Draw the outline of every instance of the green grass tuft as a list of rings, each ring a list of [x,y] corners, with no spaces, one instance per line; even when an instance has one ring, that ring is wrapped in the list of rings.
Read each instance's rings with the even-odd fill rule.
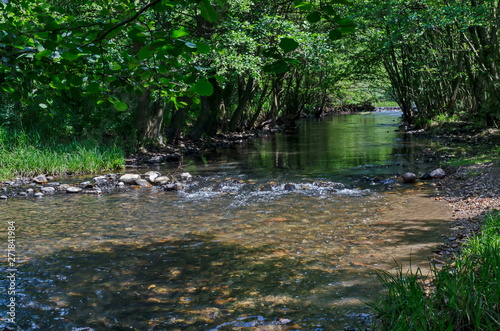
[[[68,174],[96,173],[102,171],[118,169],[124,166],[124,155],[123,150],[115,146],[103,146],[93,141],[78,141],[74,140],[69,142],[63,143],[52,141],[43,140],[36,134],[29,135],[24,132],[10,132],[0,127],[0,179],[8,179],[16,177],[28,177],[43,174],[57,175]]]
[[[404,273],[400,266],[397,273],[380,272],[379,277],[388,289],[387,296],[379,303],[372,305],[378,313],[379,323],[373,327],[378,330],[500,330],[500,214],[497,210],[488,216],[482,232],[468,242],[453,264],[441,269],[433,269],[430,276],[423,276],[419,269],[415,272],[409,271]],[[429,292],[424,284],[426,279],[434,283]]]

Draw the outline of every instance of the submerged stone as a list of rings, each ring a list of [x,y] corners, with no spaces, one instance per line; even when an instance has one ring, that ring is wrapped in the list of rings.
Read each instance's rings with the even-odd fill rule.
[[[151,183],[144,179],[139,179],[135,181],[136,184],[142,187],[150,187],[152,186]]]
[[[79,185],[82,187],[87,188],[91,188],[95,186],[89,181],[85,181],[87,182],[83,182]]]

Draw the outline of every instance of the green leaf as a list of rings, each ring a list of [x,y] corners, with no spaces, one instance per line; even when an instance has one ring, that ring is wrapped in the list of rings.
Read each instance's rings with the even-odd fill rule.
[[[339,4],[347,5],[351,5],[354,4],[350,1],[346,0],[333,0],[331,1],[330,2],[330,3]]]
[[[200,12],[202,17],[206,20],[213,23],[217,21],[218,17],[216,12],[213,6],[211,5],[209,0],[201,0],[199,5],[200,7]]]
[[[166,77],[162,77],[159,79],[159,83],[163,85],[169,85],[171,83],[170,79],[164,78]]]
[[[183,51],[181,47],[169,46],[167,48],[167,53],[172,56],[176,57],[183,53]]]
[[[138,58],[141,60],[148,59],[152,57],[153,53],[149,46],[146,46],[142,48],[141,49],[138,53]]]
[[[314,6],[310,3],[302,1],[299,1],[295,0],[294,2],[294,6],[299,9],[307,11],[312,9],[313,7]]]
[[[70,85],[74,87],[78,87],[82,85],[83,84],[83,80],[81,76],[73,74],[74,75],[70,75],[68,81]]]
[[[2,84],[1,88],[6,92],[11,93],[13,93],[17,91],[12,87],[5,84]]]
[[[321,20],[321,14],[317,11],[310,13],[306,18],[308,22],[312,24],[317,22]]]
[[[126,103],[122,102],[115,97],[113,97],[109,98],[109,100],[118,111],[125,111],[128,109],[128,105]]]
[[[169,67],[164,64],[160,64],[158,70],[160,74],[167,74],[169,71]]]
[[[327,6],[323,6],[322,9],[323,12],[329,15],[334,15],[336,14],[336,10],[330,5],[325,5]]]
[[[181,26],[179,29],[175,30],[172,31],[171,36],[172,38],[176,39],[181,38],[185,36],[189,35],[189,33],[185,28]]]
[[[331,30],[329,33],[329,38],[332,40],[338,40],[342,38],[343,36],[341,31],[339,30]]]
[[[279,47],[286,53],[293,51],[299,47],[299,44],[294,39],[290,38],[281,38],[281,40],[279,44]]]
[[[356,27],[342,27],[338,29],[340,30],[339,31],[343,34],[347,34],[354,33],[356,29],[354,28]]]
[[[40,60],[45,57],[49,57],[52,53],[52,51],[50,50],[45,50],[41,51],[37,53],[36,52],[35,58],[38,60]]]
[[[96,82],[92,82],[86,87],[86,91],[89,93],[94,94],[100,93],[101,91],[100,84]]]
[[[198,94],[202,96],[209,96],[213,94],[214,90],[213,85],[205,78],[200,78],[196,83],[194,86],[194,91]]]
[[[355,20],[343,18],[340,18],[337,20],[334,21],[340,25],[340,26],[345,27],[355,27],[356,25],[354,21]]]
[[[124,28],[123,26],[121,27],[116,28],[109,33],[108,33],[106,37],[107,39],[111,39],[115,37],[121,33],[121,32]]]
[[[274,47],[271,47],[271,48],[263,50],[262,52],[263,56],[268,57],[269,57],[277,59],[281,59],[282,57],[282,56],[279,51],[278,48]]]
[[[69,87],[64,81],[64,76],[60,75],[62,76],[53,75],[55,76],[51,76],[52,81],[51,82],[49,85],[50,86],[53,88],[61,90],[65,90],[70,88]]]
[[[196,43],[197,49],[197,53],[202,54],[208,54],[210,52],[211,48],[207,44],[201,43]]]
[[[146,44],[145,43],[147,39],[147,35],[134,29],[131,29],[128,33],[129,38],[133,40],[132,41],[140,45]]]
[[[61,56],[64,60],[73,61],[79,58],[79,53],[71,52],[72,51],[67,51],[63,53],[62,54]]]

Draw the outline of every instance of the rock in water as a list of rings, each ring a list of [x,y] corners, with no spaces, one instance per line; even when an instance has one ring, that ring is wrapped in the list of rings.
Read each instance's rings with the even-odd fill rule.
[[[107,181],[107,177],[105,176],[98,176],[93,178],[93,182],[98,183],[98,184],[103,183]]]
[[[36,183],[41,184],[47,183],[48,181],[45,175],[40,175],[36,177],[32,180]]]
[[[427,173],[423,174],[420,178],[422,180],[428,180],[432,179],[432,178],[429,173]]]
[[[290,184],[285,184],[284,186],[284,190],[289,191],[294,191],[296,188],[297,187],[293,184],[292,184],[288,183]]]
[[[181,179],[188,180],[192,179],[192,175],[191,174],[187,172],[184,172],[180,174]]]
[[[146,181],[147,179],[150,183],[154,183],[156,178],[158,178],[162,174],[156,171],[149,171],[144,174]]]
[[[160,185],[168,183],[170,180],[171,179],[167,176],[158,176],[160,177],[156,177],[154,181],[155,184],[159,184]]]
[[[438,179],[443,177],[447,174],[440,168],[438,168],[430,173],[430,177],[433,179]]]
[[[131,185],[136,183],[136,180],[140,180],[141,178],[142,177],[138,174],[125,174],[121,176],[119,180],[120,181],[126,184]]]
[[[47,194],[53,194],[55,192],[55,188],[53,187],[44,187],[41,189],[42,193]]]
[[[71,186],[69,187],[67,187],[66,190],[67,193],[80,193],[82,190],[83,189],[79,187],[75,187]]]
[[[177,191],[178,189],[177,185],[172,183],[171,184],[167,184],[164,188],[165,191]]]
[[[406,183],[414,183],[416,181],[417,177],[414,173],[409,172],[402,174],[403,182]]]
[[[150,187],[152,186],[151,183],[144,179],[139,179],[135,181],[136,184],[142,187]]]

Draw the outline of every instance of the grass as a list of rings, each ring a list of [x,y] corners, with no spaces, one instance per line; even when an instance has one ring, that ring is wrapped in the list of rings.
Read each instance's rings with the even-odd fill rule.
[[[0,127],[0,179],[11,179],[17,177],[29,177],[41,174],[59,175],[68,174],[96,173],[101,171],[117,169],[122,167],[124,163],[124,152],[116,146],[104,146],[92,141],[71,141],[64,143],[43,139],[36,134],[28,134],[24,132],[10,132]]]
[[[447,165],[451,167],[457,167],[480,164],[489,163],[498,158],[499,157],[492,157],[492,155],[476,155],[478,156],[467,157],[454,159],[447,162]]]
[[[403,272],[401,266],[396,274],[388,272],[380,272],[378,276],[388,289],[387,296],[379,303],[372,305],[378,313],[379,323],[373,329],[378,330],[483,330],[487,331],[500,330],[500,215],[499,211],[493,211],[487,218],[481,234],[477,235],[466,244],[453,263],[441,269],[433,269],[430,275],[424,276],[420,270]],[[431,290],[423,284],[427,281],[432,280]]]
[[[374,107],[398,107],[400,106],[396,103],[398,102],[390,101],[379,101],[374,103]]]

